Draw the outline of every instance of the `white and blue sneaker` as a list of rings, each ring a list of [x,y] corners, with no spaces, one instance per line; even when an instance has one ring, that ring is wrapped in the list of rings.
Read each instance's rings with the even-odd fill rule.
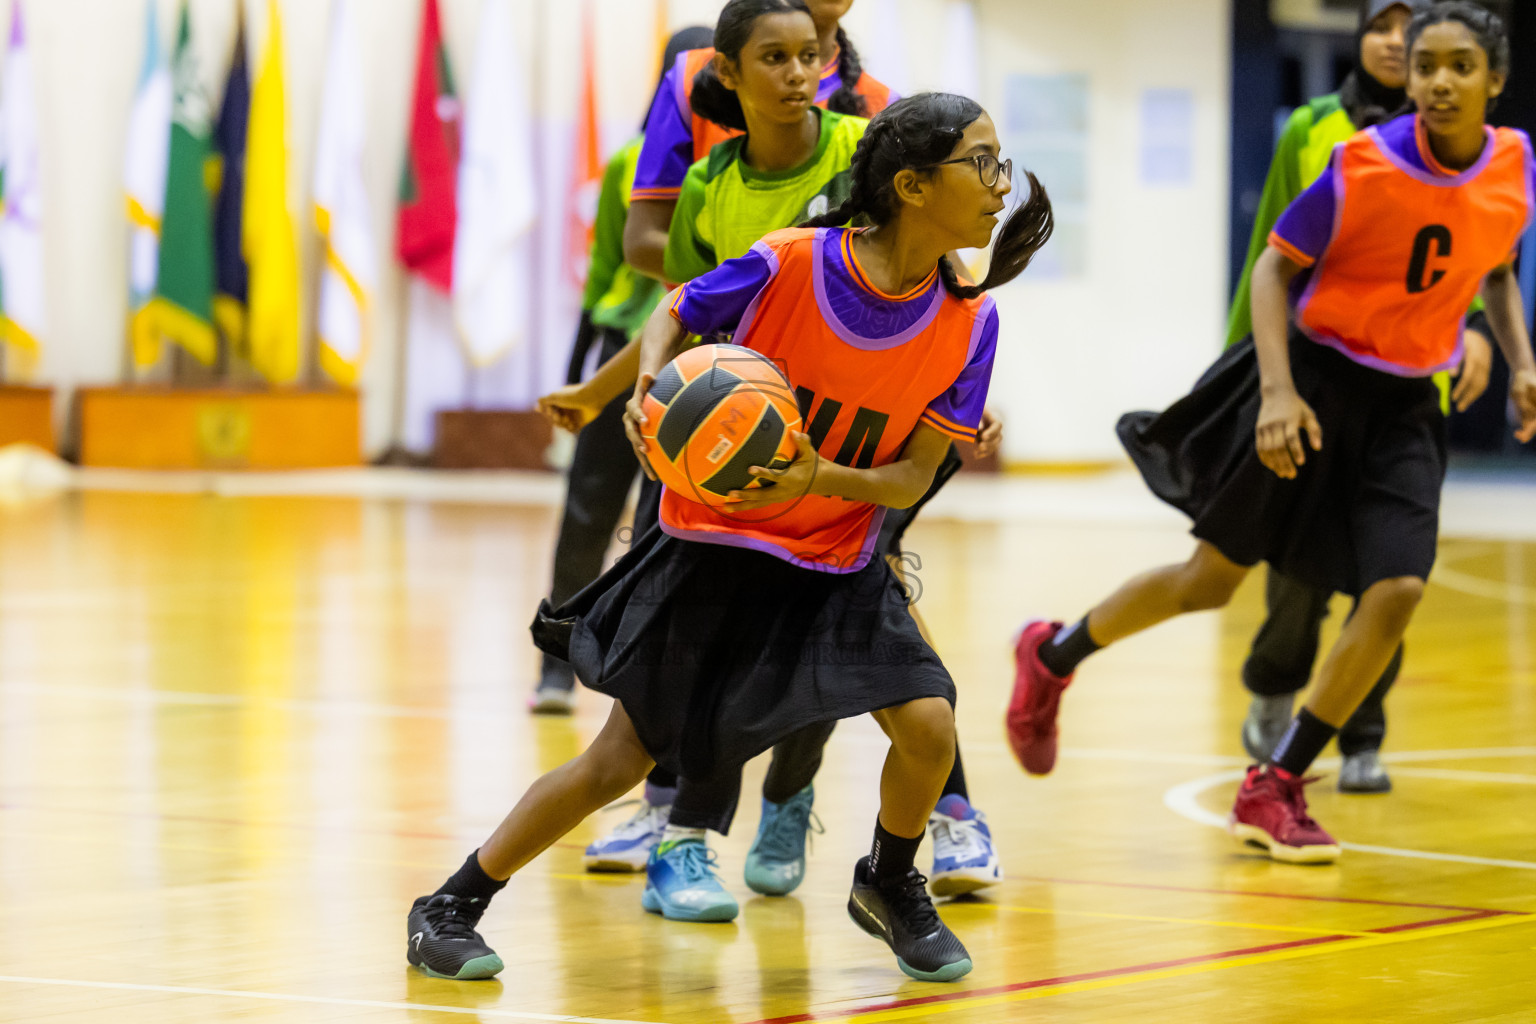
[[[607,834],[587,846],[584,857],[584,869],[589,872],[640,872],[645,870],[651,851],[660,840],[670,816],[671,800],[676,790],[653,790],[648,786],[646,797],[640,800],[639,808],[632,817]],[[651,801],[664,799],[660,794],[665,794],[665,803]]]
[[[796,889],[804,879],[806,838],[810,831],[825,832],[820,821],[813,812],[814,789],[809,785],[780,805],[763,799],[759,828],[746,860],[744,875],[746,884],[757,893],[768,896],[784,896]]]
[[[970,806],[964,796],[950,794],[940,800],[929,820],[929,830],[933,841],[934,859],[930,878],[933,895],[940,897],[958,897],[1002,882],[1003,873],[984,815]]]
[[[724,887],[716,871],[717,857],[702,839],[664,841],[653,848],[646,869],[647,880],[642,896],[642,908],[671,920],[702,922],[729,922],[740,912],[738,902]]]

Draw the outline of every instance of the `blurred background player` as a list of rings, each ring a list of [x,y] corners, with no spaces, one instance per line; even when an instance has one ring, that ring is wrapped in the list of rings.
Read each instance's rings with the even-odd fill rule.
[[[1287,206],[1325,171],[1335,147],[1357,132],[1398,115],[1407,103],[1406,31],[1414,11],[1428,7],[1428,0],[1368,0],[1361,4],[1355,65],[1338,92],[1320,97],[1292,112],[1277,147],[1253,229],[1248,257],[1229,316],[1227,346],[1234,346],[1252,334],[1251,285],[1253,266],[1267,246],[1269,233]],[[1262,762],[1270,756],[1292,719],[1294,695],[1306,686],[1318,654],[1321,630],[1332,595],[1270,569],[1266,573],[1266,618],[1256,634],[1241,677],[1254,698],[1240,736],[1248,756]],[[1390,791],[1390,779],[1378,756],[1386,731],[1384,700],[1402,669],[1403,651],[1400,647],[1373,689],[1340,732],[1337,741],[1343,760],[1337,786],[1343,792],[1378,793]],[[1466,322],[1465,355],[1449,399],[1463,412],[1485,391],[1492,363],[1490,334],[1480,297],[1474,304]]]
[[[558,606],[598,577],[638,469],[622,427],[623,400],[615,400],[585,423],[557,417],[556,422],[578,433],[568,477],[566,501],[555,548],[550,600]],[[615,355],[636,335],[664,292],[659,282],[638,273],[623,260],[623,235],[643,136],[643,132],[620,149],[606,166],[594,228],[594,239],[583,298],[581,318],[570,359],[568,382],[574,385],[581,381],[591,349],[597,347],[599,366]],[[530,708],[536,713],[569,714],[574,708],[575,675],[570,665],[546,653],[542,655],[541,674]],[[661,61],[664,75],[681,53],[713,44],[713,31],[703,26],[682,29],[668,41]]]
[[[737,131],[704,119],[691,104],[698,75],[712,60],[714,50],[703,48],[680,55],[665,75],[647,120],[648,142],[642,149],[636,176],[630,217],[626,225],[624,243],[626,259],[642,273],[664,280],[664,258],[673,212],[689,168]],[[874,116],[899,97],[864,71],[857,51],[839,22],[851,8],[854,0],[807,0],[806,8],[815,22],[821,63],[814,98],[815,105],[837,113],[866,118]]]
[[[1440,500],[1447,464],[1445,417],[1433,375],[1460,364],[1464,312],[1481,289],[1492,330],[1512,369],[1511,399],[1520,416],[1519,441],[1536,437],[1536,365],[1512,262],[1536,210],[1536,160],[1525,132],[1487,127],[1486,112],[1504,89],[1511,56],[1503,22],[1484,8],[1459,0],[1419,13],[1408,28],[1409,92],[1417,111],[1352,137],[1334,151],[1330,168],[1283,213],[1253,271],[1254,338],[1226,351],[1187,396],[1161,414],[1137,413],[1121,418],[1119,435],[1152,492],[1190,516],[1198,546],[1188,561],[1138,575],[1070,626],[1041,622],[1027,624],[1017,643],[1015,688],[1006,723],[1015,754],[1026,767],[1056,750],[1055,712],[1077,666],[1099,649],[1180,614],[1224,607],[1254,564],[1261,560],[1320,589],[1350,594],[1358,600],[1305,703],[1267,762],[1249,768],[1230,817],[1233,834],[1288,863],[1331,863],[1341,847],[1307,812],[1304,774],[1392,661],[1422,596],[1437,550]]]

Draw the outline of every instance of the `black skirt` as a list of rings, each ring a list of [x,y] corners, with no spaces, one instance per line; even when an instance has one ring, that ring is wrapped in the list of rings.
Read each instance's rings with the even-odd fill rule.
[[[1435,560],[1441,491],[1447,464],[1445,425],[1438,390],[1431,379],[1399,377],[1365,367],[1328,348],[1293,333],[1290,344],[1292,372],[1299,395],[1311,406],[1323,430],[1323,450],[1310,450],[1296,480],[1283,480],[1261,464],[1254,444],[1261,398],[1257,356],[1251,340],[1229,349],[1203,376],[1192,392],[1162,413],[1129,413],[1118,422],[1119,438],[1153,493],[1193,519],[1192,533],[1244,567],[1265,561],[1278,571],[1316,587],[1357,596],[1380,580],[1409,576],[1427,579]]]
[[[571,663],[586,686],[620,700],[649,754],[663,767],[688,778],[703,778],[742,764],[806,726],[848,718],[930,696],[955,702],[955,686],[940,660],[923,639],[908,611],[908,597],[884,558],[876,557],[858,573],[834,574],[803,569],[757,551],[676,539],[653,527],[606,574],[559,609],[542,604],[532,629],[538,647]]]

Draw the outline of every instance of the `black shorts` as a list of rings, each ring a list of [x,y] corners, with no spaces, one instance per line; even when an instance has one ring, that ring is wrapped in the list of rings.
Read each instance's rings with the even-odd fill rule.
[[[1438,390],[1432,379],[1399,377],[1363,366],[1296,333],[1289,343],[1296,390],[1317,415],[1323,432],[1323,450],[1310,450],[1296,480],[1282,480],[1260,462],[1254,442],[1261,397],[1257,358],[1251,339],[1228,350],[1204,375],[1191,393],[1161,413],[1129,413],[1117,428],[1122,442],[1153,493],[1194,519],[1192,533],[1241,566],[1265,561],[1280,572],[1317,588],[1358,596],[1376,582],[1399,577],[1428,578],[1436,556],[1441,491],[1447,464],[1445,425]]]

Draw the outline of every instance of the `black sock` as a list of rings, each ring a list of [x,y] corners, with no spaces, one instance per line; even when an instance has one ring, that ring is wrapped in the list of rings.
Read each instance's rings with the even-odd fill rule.
[[[1058,677],[1066,677],[1073,674],[1082,661],[1102,647],[1091,638],[1088,627],[1088,618],[1086,614],[1081,620],[1058,631],[1052,639],[1041,645],[1039,652],[1039,658],[1046,668]]]
[[[916,855],[923,836],[922,832],[915,838],[899,837],[887,831],[877,819],[869,863],[869,874],[871,881],[878,885],[890,885],[906,878],[914,866]]]
[[[478,849],[469,855],[465,862],[433,895],[447,894],[467,899],[477,899],[488,903],[492,897],[507,885],[507,880],[498,881],[487,875],[478,862]]]
[[[1269,763],[1293,776],[1303,776],[1338,730],[1319,719],[1304,707],[1296,716],[1276,748]]]
[[[968,788],[959,746],[957,742],[954,761],[951,772],[945,783],[941,796],[958,795],[969,801]]]

